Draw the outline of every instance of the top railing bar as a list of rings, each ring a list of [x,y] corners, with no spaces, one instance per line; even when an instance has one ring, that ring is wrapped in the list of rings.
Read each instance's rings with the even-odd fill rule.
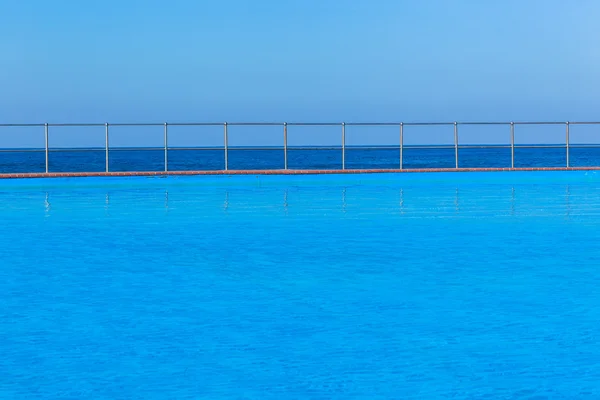
[[[403,125],[406,126],[452,126],[456,123],[452,122],[404,122]]]
[[[104,127],[107,123],[48,123],[47,125],[50,127],[100,127],[100,126]]]
[[[399,126],[403,123],[399,122],[377,122],[373,123],[365,122],[351,122],[349,123],[345,123],[346,126]]]
[[[454,122],[346,122],[345,125],[350,126],[398,126],[402,124],[406,126],[449,126],[454,125]],[[48,127],[68,127],[105,126],[106,122],[90,123],[81,122],[79,123],[48,123]],[[230,126],[283,126],[285,122],[226,122]],[[175,126],[222,126],[224,122],[168,122],[168,125]],[[164,126],[164,122],[119,122],[117,123],[109,123],[109,126]],[[288,122],[287,125],[304,126],[341,126],[343,122]],[[513,121],[514,125],[564,125],[567,121]],[[457,122],[457,125],[510,125],[512,122],[494,121],[465,121],[461,122]],[[46,125],[45,123],[0,123],[0,127],[42,127]],[[600,121],[568,121],[571,125],[577,124],[582,125],[600,125]]]
[[[122,126],[120,127],[129,126],[140,127],[159,126],[164,127],[165,122],[160,123],[156,122],[158,123],[111,123],[108,125],[113,126]],[[172,126],[172,123],[167,124]]]
[[[227,125],[232,126],[284,126],[284,122],[227,122]]]
[[[223,122],[170,122],[169,121],[168,126],[223,126]],[[123,126],[137,126],[137,124],[133,125],[121,124],[113,124],[118,126],[120,125]],[[156,124],[159,125],[164,125],[164,123],[160,124]]]
[[[531,122],[525,121],[514,121],[514,125],[565,125],[566,122],[548,121],[544,122],[544,121]]]
[[[341,126],[343,122],[314,122],[316,123],[308,122],[288,122],[287,125],[290,126]]]
[[[46,125],[43,123],[25,123],[21,124],[17,123],[16,124],[10,123],[6,124],[0,124],[0,127],[42,127]]]
[[[454,125],[454,122],[352,122],[348,123],[348,122],[344,124],[347,126],[398,126],[402,125],[407,126],[439,126]],[[510,125],[510,122],[457,122],[457,125]]]
[[[511,125],[511,122],[457,122],[457,125]]]

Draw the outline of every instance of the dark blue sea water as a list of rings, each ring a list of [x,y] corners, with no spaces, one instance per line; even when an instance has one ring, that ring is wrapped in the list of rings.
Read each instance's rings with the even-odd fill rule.
[[[91,151],[50,151],[49,166],[50,172],[92,172],[105,170],[105,150]],[[111,171],[164,171],[164,149],[154,149],[149,151],[131,150],[111,150],[109,154],[109,166]],[[175,150],[168,151],[168,170],[222,170],[224,166],[224,149],[196,150]],[[229,152],[229,169],[282,169],[284,165],[284,154],[282,149],[239,149],[231,148]],[[367,149],[358,148],[346,148],[346,169],[386,169],[399,167],[399,150],[390,148]],[[309,150],[289,149],[288,154],[288,165],[290,169],[340,169],[342,164],[342,149],[313,149]],[[459,150],[459,166],[467,168],[484,167],[511,167],[511,154],[509,148],[464,148]],[[455,168],[454,149],[417,149],[405,148],[404,153],[404,168]],[[541,149],[517,148],[515,152],[515,167],[560,167],[566,165],[566,150],[562,148],[545,148]],[[45,156],[43,151],[30,152],[0,152],[0,173],[23,172],[45,172]],[[600,166],[600,148],[570,148],[570,166]]]

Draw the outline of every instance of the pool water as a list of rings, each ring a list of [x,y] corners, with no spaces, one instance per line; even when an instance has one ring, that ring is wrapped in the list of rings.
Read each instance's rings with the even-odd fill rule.
[[[600,172],[504,172],[498,173],[384,174],[371,175],[44,179],[0,181],[0,398],[131,399],[353,399],[600,398],[600,229]]]

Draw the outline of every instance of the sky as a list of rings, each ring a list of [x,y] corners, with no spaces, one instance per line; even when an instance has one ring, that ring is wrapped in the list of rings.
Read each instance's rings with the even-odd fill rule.
[[[596,0],[515,0],[493,1],[469,0],[337,0],[236,0],[202,1],[107,0],[101,1],[57,0],[5,0],[0,3],[0,123],[74,122],[303,121],[361,122],[382,121],[600,120],[600,25],[600,3]],[[103,143],[103,132],[53,128],[53,145]],[[110,142],[129,146],[146,139],[153,144],[162,140],[161,128],[154,130],[129,129]],[[17,134],[0,127],[0,147],[23,145],[40,140],[39,129]],[[207,144],[223,139],[221,127],[206,133],[206,143],[198,143],[198,133],[185,130],[173,133],[176,145]],[[248,129],[236,139],[241,144],[269,144],[281,131]],[[301,133],[304,141],[339,140],[339,128]],[[554,131],[530,130],[526,141],[543,140],[549,135],[563,138],[563,126]],[[423,141],[453,138],[451,132],[419,134]],[[395,131],[354,134],[358,136],[398,139]]]

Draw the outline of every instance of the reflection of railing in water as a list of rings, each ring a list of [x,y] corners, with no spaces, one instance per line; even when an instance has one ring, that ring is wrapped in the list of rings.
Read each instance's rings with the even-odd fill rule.
[[[45,145],[43,149],[0,149],[0,152],[45,152],[45,173],[49,172],[49,156],[51,152],[62,152],[103,151],[105,158],[105,172],[109,172],[109,157],[111,151],[160,151],[164,153],[164,172],[169,171],[169,151],[192,150],[212,150],[219,149],[223,152],[224,170],[229,170],[229,152],[241,149],[248,150],[268,149],[273,151],[274,147],[234,147],[229,145],[229,135],[228,130],[229,126],[282,127],[283,145],[279,147],[283,152],[283,169],[288,170],[288,154],[290,150],[313,149],[341,150],[341,170],[346,169],[346,156],[347,150],[352,148],[346,145],[346,126],[359,126],[368,127],[385,126],[398,128],[399,146],[379,146],[375,147],[361,146],[360,149],[379,148],[398,149],[398,170],[405,169],[404,151],[410,149],[454,149],[454,168],[459,169],[459,149],[480,148],[499,148],[510,149],[510,167],[515,168],[515,149],[524,148],[546,148],[565,149],[566,167],[571,167],[570,158],[570,148],[600,148],[598,144],[571,144],[569,135],[570,125],[599,125],[600,122],[416,122],[412,123],[396,122],[352,123],[315,123],[309,122],[287,123],[270,122],[262,123],[245,122],[231,123],[208,123],[95,123],[19,124],[0,124],[0,127],[44,127]],[[104,127],[105,133],[105,146],[101,148],[64,149],[50,148],[49,143],[50,127]],[[168,147],[168,130],[169,126],[182,126],[186,127],[203,126],[223,126],[223,147]],[[154,126],[163,127],[164,143],[163,147],[110,148],[109,141],[109,127],[149,127]],[[304,146],[292,147],[288,146],[288,131],[291,126],[339,127],[341,131],[341,142],[339,146],[318,147]],[[565,143],[558,145],[515,145],[515,125],[563,125],[565,129]],[[468,145],[459,143],[459,128],[463,125],[487,125],[506,126],[510,128],[510,145]],[[413,126],[453,126],[454,140],[453,145],[426,146],[404,145],[404,137],[406,128]]]
[[[513,217],[517,215],[517,188],[514,186],[510,186],[510,193],[507,193],[507,214]],[[564,188],[564,202],[561,203],[564,208],[564,217],[570,218],[572,210],[571,186],[567,183]],[[449,187],[453,194],[453,208],[454,214],[468,213],[469,211],[461,207],[460,187]],[[405,215],[410,214],[411,206],[407,208],[405,203],[406,189],[400,188],[398,192],[398,197],[397,210],[400,215]],[[348,188],[342,186],[339,206],[343,214],[348,214],[348,203],[347,199],[348,193]],[[282,198],[281,205],[285,215],[287,216],[289,210],[290,192],[287,188],[281,192]],[[231,194],[229,190],[224,190],[223,197],[222,209],[224,213],[228,213],[231,206]],[[51,192],[44,192],[44,211],[47,216],[52,213]],[[111,197],[110,193],[105,193],[103,199],[103,205],[106,212],[110,211],[111,205]],[[168,212],[170,207],[169,202],[171,201],[169,191],[165,189],[164,194],[164,208]]]
[[[514,185],[511,189],[511,203],[510,201],[511,207],[511,216],[514,216],[516,211],[515,202],[515,189]]]
[[[566,184],[565,206],[566,210],[566,217],[569,217],[571,213],[570,188],[570,186]]]

